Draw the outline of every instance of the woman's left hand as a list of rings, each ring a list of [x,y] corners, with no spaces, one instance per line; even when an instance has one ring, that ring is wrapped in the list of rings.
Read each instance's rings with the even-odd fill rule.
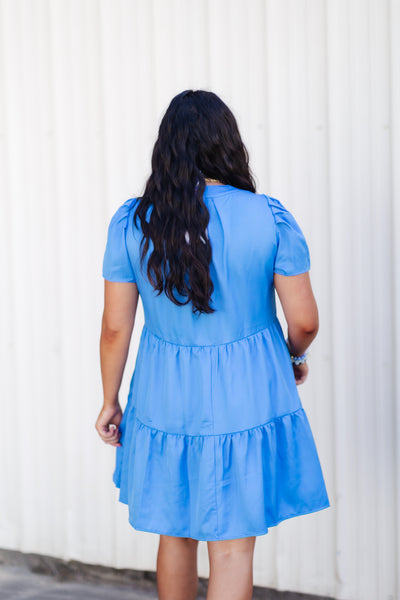
[[[309,368],[307,362],[298,365],[292,364],[295,378],[296,385],[301,385],[306,380],[309,370]]]
[[[101,438],[104,442],[114,446],[119,447],[123,445],[119,442],[120,434],[119,426],[122,419],[123,413],[120,404],[118,402],[115,406],[105,407],[104,405],[96,421],[95,427]]]

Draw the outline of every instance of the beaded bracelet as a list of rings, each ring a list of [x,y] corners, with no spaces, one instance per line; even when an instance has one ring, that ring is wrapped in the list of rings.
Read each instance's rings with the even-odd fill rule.
[[[290,355],[290,357],[292,364],[299,365],[304,363],[307,361],[308,353],[307,351],[305,352],[300,356],[293,356],[290,351],[288,344],[288,337],[286,340],[286,344],[288,348]]]

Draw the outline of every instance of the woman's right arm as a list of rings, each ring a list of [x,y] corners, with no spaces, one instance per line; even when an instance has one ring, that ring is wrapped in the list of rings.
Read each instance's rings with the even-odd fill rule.
[[[295,356],[300,356],[305,352],[318,333],[319,325],[318,309],[311,286],[309,271],[298,275],[288,276],[274,273],[274,285],[280,300],[288,327],[288,343],[291,354]]]

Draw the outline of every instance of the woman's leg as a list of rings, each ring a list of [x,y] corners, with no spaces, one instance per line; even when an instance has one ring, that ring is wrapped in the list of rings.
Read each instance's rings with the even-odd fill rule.
[[[253,558],[256,536],[231,540],[211,541],[207,541],[210,568],[207,600],[251,600],[253,591]]]
[[[157,559],[157,578],[158,594],[159,600],[196,600],[198,589],[197,552],[198,545],[198,541],[191,538],[177,537],[164,535],[160,535],[159,545]]]

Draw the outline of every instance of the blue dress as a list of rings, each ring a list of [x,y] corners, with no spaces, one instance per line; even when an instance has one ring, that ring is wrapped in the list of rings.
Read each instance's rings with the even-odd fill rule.
[[[177,307],[163,293],[158,297],[146,277],[147,253],[142,273],[139,265],[140,223],[133,225],[133,213],[138,199],[130,199],[120,206],[111,219],[103,262],[103,277],[109,281],[136,282],[144,309],[144,321],[126,406],[120,426],[121,447],[117,447],[113,481],[119,490],[119,501],[129,506],[129,524],[137,530],[209,541],[262,535],[283,520],[328,508],[330,505],[312,431],[300,399],[283,331],[276,314],[273,274],[296,275],[310,270],[309,250],[301,229],[290,212],[275,198],[242,190],[229,185],[207,185],[203,197],[211,215],[207,232],[212,248],[211,276],[215,287],[212,297],[215,313],[194,315],[191,304]],[[186,300],[175,292],[177,299]]]

